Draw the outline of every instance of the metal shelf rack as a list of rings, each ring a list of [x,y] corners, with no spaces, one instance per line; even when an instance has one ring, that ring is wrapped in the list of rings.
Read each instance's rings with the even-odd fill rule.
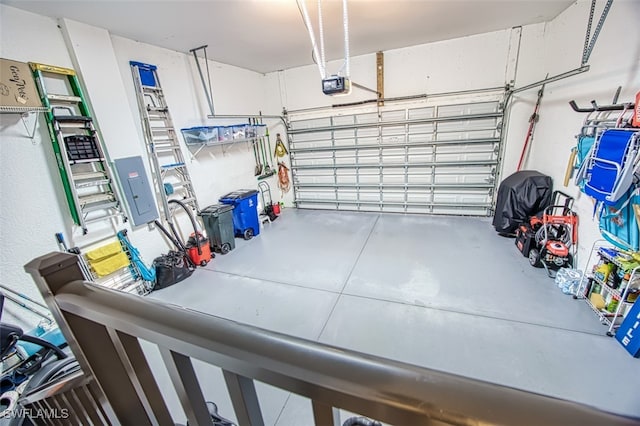
[[[86,280],[107,288],[138,295],[146,295],[152,291],[154,283],[143,279],[142,274],[138,266],[132,259],[132,254],[127,245],[121,240],[118,240],[123,251],[129,259],[129,264],[112,272],[105,276],[99,276],[90,265],[90,262],[85,253],[80,254],[81,258],[81,264]],[[112,241],[112,237],[99,241],[102,243]],[[97,243],[92,246],[97,246]]]
[[[192,143],[185,143],[194,160],[200,152],[206,147],[211,147],[220,146],[223,150],[223,154],[226,154],[227,150],[231,148],[235,143],[241,143],[254,142],[258,137],[251,137],[253,138],[234,139],[222,141],[217,140],[212,142]],[[197,147],[196,152],[192,151],[192,147]],[[225,147],[227,147],[225,151]]]
[[[0,106],[0,114],[19,114],[28,136],[32,140],[34,139],[39,119],[39,113],[44,112],[48,112],[51,110],[46,107],[29,107],[7,106]],[[30,116],[31,114],[35,114],[35,119],[33,125],[33,129],[29,128],[26,121],[26,117]]]
[[[614,331],[618,326],[624,315],[623,308],[632,305],[636,302],[627,302],[627,298],[631,284],[640,279],[640,266],[633,268],[629,273],[629,279],[621,283],[619,289],[614,289],[607,283],[592,273],[592,269],[601,262],[593,256],[599,256],[601,260],[605,260],[615,265],[619,268],[625,268],[625,266],[618,261],[617,258],[602,250],[604,248],[613,248],[604,240],[596,240],[593,245],[587,263],[586,273],[582,277],[574,298],[584,298],[588,305],[598,316],[600,321],[609,328],[606,333],[609,337],[614,335]],[[604,309],[597,309],[585,293],[587,284],[590,279],[600,285],[602,294],[607,294],[619,301],[616,307],[615,312],[611,312]]]

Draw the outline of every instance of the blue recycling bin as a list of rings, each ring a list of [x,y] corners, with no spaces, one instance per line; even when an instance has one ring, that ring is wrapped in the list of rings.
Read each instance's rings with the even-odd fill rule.
[[[258,190],[238,190],[225,195],[218,200],[224,204],[234,205],[233,214],[233,220],[234,234],[248,240],[260,233],[259,219],[257,207],[257,200]]]

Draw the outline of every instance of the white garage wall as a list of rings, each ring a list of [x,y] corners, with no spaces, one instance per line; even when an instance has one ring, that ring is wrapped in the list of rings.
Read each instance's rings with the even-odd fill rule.
[[[0,114],[0,239],[3,243],[0,247],[0,283],[23,293],[32,298],[42,300],[30,277],[24,272],[23,265],[37,256],[58,249],[54,234],[64,230],[71,225],[71,217],[60,213],[68,211],[44,117],[40,114],[34,139],[30,141],[19,115]],[[57,23],[49,18],[0,5],[0,57],[25,62],[29,61],[55,64],[64,67],[71,67],[72,63]],[[34,324],[40,319],[7,300],[2,321],[17,323],[22,326]],[[36,116],[32,115],[27,119],[30,132]],[[14,315],[19,315],[19,320],[15,321]]]
[[[503,85],[510,30],[490,33],[389,51],[384,52],[385,97],[389,98],[422,94],[492,87],[499,87]],[[280,91],[282,105],[291,110],[310,108],[335,104],[355,102],[375,98],[375,94],[354,87],[350,96],[342,97],[333,97],[324,95],[321,90],[321,80],[316,65],[311,65],[267,74],[269,99],[276,100]],[[376,54],[370,54],[351,58],[351,81],[372,89],[376,89]],[[327,66],[328,73],[333,74],[341,68],[343,61],[331,61]]]

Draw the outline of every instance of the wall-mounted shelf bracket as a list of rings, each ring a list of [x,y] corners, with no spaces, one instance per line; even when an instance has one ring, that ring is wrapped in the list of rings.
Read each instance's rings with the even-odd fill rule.
[[[623,103],[607,105],[598,105],[596,101],[594,100],[591,101],[591,106],[586,108],[579,107],[574,100],[573,100],[568,103],[575,112],[584,113],[590,113],[598,111],[621,111],[630,110],[636,107],[634,103]]]
[[[37,127],[40,112],[47,112],[50,110],[45,107],[26,107],[4,106],[0,106],[0,114],[19,114],[28,136],[33,142],[34,140],[35,134]],[[31,129],[28,123],[27,118],[35,114],[35,119]]]

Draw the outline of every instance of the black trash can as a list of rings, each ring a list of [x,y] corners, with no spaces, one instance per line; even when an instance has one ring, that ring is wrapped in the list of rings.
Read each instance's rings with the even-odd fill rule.
[[[235,206],[226,204],[219,204],[208,206],[200,212],[210,243],[211,249],[224,255],[235,248],[234,229],[232,212]]]

